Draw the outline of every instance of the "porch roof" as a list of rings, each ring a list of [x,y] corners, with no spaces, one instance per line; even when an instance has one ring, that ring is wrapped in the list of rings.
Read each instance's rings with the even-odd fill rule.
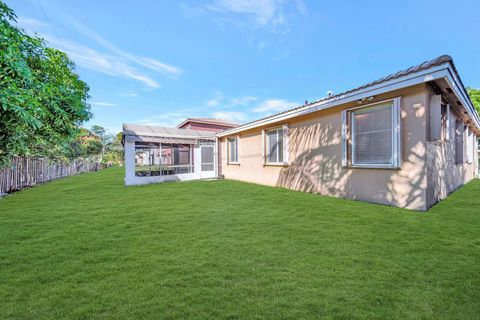
[[[191,142],[199,140],[215,140],[215,133],[213,132],[204,131],[188,129],[173,128],[169,127],[152,126],[132,124],[123,124],[123,135],[135,140],[148,141],[154,141],[154,140],[173,143],[177,143],[189,141]]]

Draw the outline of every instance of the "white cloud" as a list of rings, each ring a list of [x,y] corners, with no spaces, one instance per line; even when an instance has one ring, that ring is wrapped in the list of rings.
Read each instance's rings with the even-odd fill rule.
[[[61,15],[68,20],[68,25],[73,27],[76,31],[101,45],[112,52],[126,59],[141,65],[152,70],[165,74],[169,75],[178,76],[183,72],[180,68],[164,63],[152,58],[138,56],[127,52],[121,49],[103,37],[99,34],[78,21],[72,17],[67,15],[62,12]]]
[[[138,97],[138,93],[132,92],[125,92],[127,93],[122,93],[119,95],[126,97]]]
[[[150,69],[158,72],[175,76],[180,76],[183,72],[183,70],[177,67],[172,66],[158,61],[152,58],[135,56],[131,56],[130,58],[131,60],[140,64]]]
[[[288,1],[282,0],[217,0],[197,8],[193,8],[184,4],[180,6],[183,11],[190,15],[196,14],[200,14],[207,11],[225,16],[226,15],[235,15],[246,16],[249,21],[248,25],[252,24],[258,27],[267,27],[265,26],[276,27],[283,26],[288,24],[286,16],[293,13],[298,12],[305,15],[307,10],[303,0]],[[229,21],[238,25],[243,23],[229,19],[225,17],[224,21]]]
[[[103,53],[91,48],[75,42],[57,37],[51,24],[33,18],[25,17],[21,17],[18,21],[19,26],[23,27],[27,32],[32,33],[38,32],[44,38],[53,46],[67,53],[78,66],[97,71],[114,76],[121,76],[139,81],[151,88],[157,88],[161,87],[159,83],[150,76],[138,70],[137,66],[141,66],[161,74],[176,78],[182,74],[183,70],[177,67],[164,63],[152,58],[139,56],[126,52],[73,18],[58,10],[50,7],[62,19],[68,21],[68,26],[73,27],[74,30],[99,44],[109,51],[109,53]]]
[[[218,0],[213,3],[205,6],[206,9],[216,12],[227,12],[247,15],[249,17],[253,20],[256,25],[260,26],[264,26],[268,24],[277,25],[284,23],[283,5],[284,5],[283,1],[277,0]]]
[[[116,106],[118,105],[114,103],[104,102],[90,102],[91,105],[102,107],[111,107]]]
[[[229,121],[237,123],[242,123],[246,121],[248,116],[244,113],[237,111],[219,111],[214,113],[213,113],[212,117],[215,118]]]
[[[212,99],[209,99],[206,104],[210,107],[215,107],[220,106],[224,108],[228,108],[242,106],[246,106],[250,105],[253,101],[257,101],[257,98],[252,96],[246,95],[239,97],[225,97],[222,93],[221,91],[217,91]]]
[[[252,96],[243,96],[239,98],[233,98],[231,99],[229,104],[235,106],[244,106],[248,105],[252,102],[257,100],[257,98]]]
[[[278,99],[271,99],[269,100],[265,100],[252,110],[253,112],[260,113],[273,112],[277,112],[285,110],[299,105],[298,103],[289,101],[288,100]]]
[[[219,105],[223,101],[224,97],[221,91],[216,91],[213,98],[209,99],[206,104],[210,107],[215,107]]]
[[[307,14],[307,9],[306,4],[302,1],[304,0],[295,0],[295,6],[298,11],[303,15],[306,16]]]
[[[298,15],[306,16],[307,12],[307,8],[303,0],[210,0],[209,3],[201,5],[189,5],[182,3],[179,6],[187,18],[191,18],[199,16],[206,15],[219,26],[223,26],[227,24],[235,26],[247,32],[247,43],[261,50],[275,43],[283,41],[284,36],[291,31],[291,23],[295,20]]]
[[[136,121],[135,123],[139,123],[143,125],[155,126],[170,127],[175,127],[187,118],[192,117],[196,117],[191,114],[182,112],[170,112],[162,114],[151,116],[141,120]]]
[[[59,6],[48,1],[45,1],[45,5],[48,6],[48,9],[53,12],[58,19],[62,20],[64,25],[71,27],[77,32],[101,45],[113,53],[119,56],[150,69],[168,75],[179,76],[183,71],[179,68],[159,61],[153,58],[138,56],[127,52],[103,37],[98,33],[68,14],[61,10]]]
[[[42,29],[46,28],[51,27],[51,24],[40,20],[28,17],[23,16],[19,16],[17,19],[17,25],[24,29],[28,31],[33,32],[38,29]]]
[[[43,34],[44,38],[48,41],[49,44],[67,53],[69,56],[78,66],[113,76],[120,76],[136,80],[151,88],[159,88],[160,85],[157,81],[141,72],[136,68],[129,65],[117,56],[98,52],[98,51],[66,39],[59,39],[48,34]]]
[[[212,107],[218,106],[220,103],[221,99],[217,98],[213,98],[207,101],[207,106]]]

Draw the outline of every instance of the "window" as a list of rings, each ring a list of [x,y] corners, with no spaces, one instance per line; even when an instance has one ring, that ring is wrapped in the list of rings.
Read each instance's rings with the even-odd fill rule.
[[[441,95],[434,95],[430,97],[429,120],[429,132],[428,141],[433,142],[437,142],[450,140],[450,107],[445,101]]]
[[[467,139],[467,162],[469,163],[473,163],[474,157],[474,153],[475,141],[473,132],[467,127],[467,135],[466,133]]]
[[[465,137],[464,139],[465,133],[465,127],[462,121],[458,119],[456,119],[455,132],[455,156],[456,164],[463,164],[465,161],[465,148],[464,143]]]
[[[228,162],[231,163],[238,163],[238,137],[234,138],[229,138],[228,141]]]
[[[284,159],[283,152],[284,147],[283,138],[283,128],[279,128],[275,129],[266,131],[266,144],[267,150],[266,154],[267,158],[267,163],[271,163],[276,164],[284,162],[283,157]]]
[[[344,111],[342,115],[342,143],[343,155],[342,164],[352,166],[376,168],[396,168],[400,166],[401,158],[400,131],[400,97],[396,99],[367,106]]]

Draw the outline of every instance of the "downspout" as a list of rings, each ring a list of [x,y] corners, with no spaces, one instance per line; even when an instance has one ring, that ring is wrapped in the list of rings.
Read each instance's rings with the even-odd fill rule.
[[[219,150],[219,140],[217,134],[215,137],[215,147],[214,158],[214,162],[215,178],[218,179],[219,179],[219,169],[218,171],[219,163],[219,156],[218,158]]]

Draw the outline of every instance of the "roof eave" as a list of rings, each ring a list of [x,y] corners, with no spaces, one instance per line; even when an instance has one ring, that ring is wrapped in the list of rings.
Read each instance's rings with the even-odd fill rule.
[[[180,124],[176,126],[176,128],[180,128],[187,123],[190,122],[190,118],[188,118],[186,119],[180,123]]]
[[[458,75],[458,74],[452,65],[450,65],[448,71],[449,69],[449,75],[445,79],[461,103],[465,108],[469,116],[473,121],[473,123],[478,131],[480,131],[480,117],[477,112],[469,96],[467,91]]]
[[[228,123],[216,121],[200,120],[198,120],[194,118],[187,118],[176,127],[176,128],[180,128],[186,124],[190,122],[194,122],[197,123],[214,125],[234,128],[239,126],[233,123]]]

